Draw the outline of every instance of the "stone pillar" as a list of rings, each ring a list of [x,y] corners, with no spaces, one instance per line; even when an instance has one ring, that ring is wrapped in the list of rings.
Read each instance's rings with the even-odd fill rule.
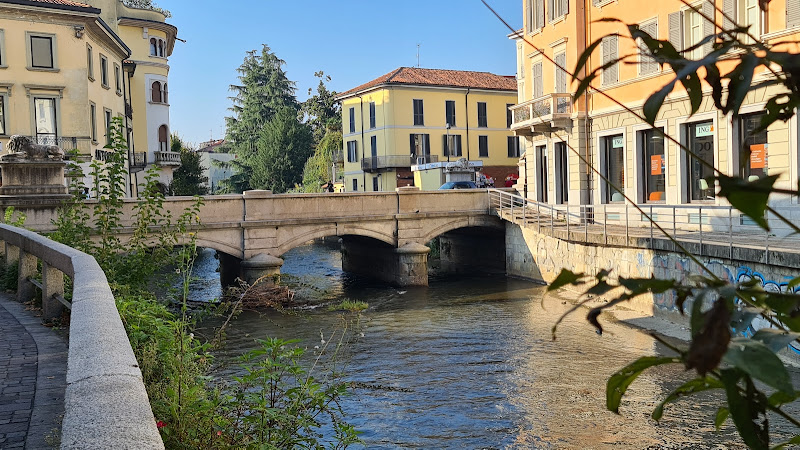
[[[241,269],[242,277],[248,284],[253,285],[257,283],[263,283],[274,284],[280,280],[280,269],[284,262],[283,260],[268,254],[262,253],[241,262]]]
[[[19,248],[10,244],[6,242],[4,246],[5,263],[6,267],[18,262],[19,258],[20,250]]]
[[[415,243],[410,243],[395,250],[397,261],[394,283],[400,286],[428,286],[428,255],[431,249],[421,244]]]
[[[44,261],[42,264],[42,296],[43,318],[46,321],[59,318],[63,311],[63,305],[56,297],[63,296],[64,292],[64,276],[61,271],[51,266]]]
[[[38,267],[37,268],[38,259],[33,255],[24,252],[20,252],[18,269],[17,300],[22,303],[29,301],[35,297],[35,287],[28,279],[36,276]]]

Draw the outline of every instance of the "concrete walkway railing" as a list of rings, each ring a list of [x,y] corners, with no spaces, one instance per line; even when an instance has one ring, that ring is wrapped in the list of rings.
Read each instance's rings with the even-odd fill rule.
[[[62,426],[61,449],[98,449],[123,448],[164,449],[149,402],[140,370],[115,304],[114,298],[104,273],[93,257],[30,231],[0,224],[0,238],[7,263],[19,262],[18,295],[31,297],[34,284],[42,288],[45,316],[55,316],[61,303],[57,299],[63,292],[63,274],[69,276],[73,281],[65,406],[65,415]],[[42,263],[42,284],[30,280],[36,273],[39,259]]]

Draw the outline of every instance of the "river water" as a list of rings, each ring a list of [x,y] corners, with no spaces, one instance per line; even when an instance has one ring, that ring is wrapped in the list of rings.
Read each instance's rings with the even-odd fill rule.
[[[721,433],[714,432],[713,417],[721,398],[710,394],[702,397],[699,406],[681,402],[669,408],[660,424],[648,417],[654,406],[678,383],[670,380],[677,376],[688,379],[680,367],[664,367],[646,372],[632,386],[619,416],[605,410],[605,381],[610,374],[639,357],[648,354],[669,354],[648,335],[623,323],[610,323],[602,337],[578,313],[561,324],[555,343],[551,338],[551,327],[570,303],[558,297],[544,298],[543,286],[503,277],[433,278],[427,288],[399,289],[344,275],[338,248],[316,243],[285,254],[284,279],[302,296],[323,303],[347,298],[370,303],[357,325],[319,307],[287,315],[272,311],[245,312],[236,318],[226,333],[226,345],[217,358],[232,362],[237,354],[256,347],[255,340],[270,337],[298,339],[313,354],[346,331],[354,339],[335,361],[354,386],[342,404],[347,420],[361,432],[368,449],[420,448],[425,449],[459,448],[628,449],[660,448],[679,449],[742,448],[730,423]],[[192,287],[197,300],[218,296],[219,285],[214,283],[214,253],[206,250],[195,265],[201,280]],[[222,369],[220,376],[229,375],[233,368]]]

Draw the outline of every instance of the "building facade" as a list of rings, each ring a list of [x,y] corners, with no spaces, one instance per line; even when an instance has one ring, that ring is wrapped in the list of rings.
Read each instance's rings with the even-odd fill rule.
[[[552,204],[577,205],[624,205],[623,193],[640,205],[658,207],[728,206],[708,178],[714,174],[699,158],[727,174],[739,174],[751,180],[779,173],[778,187],[796,188],[799,174],[797,119],[772,124],[766,132],[752,133],[763,115],[767,99],[777,91],[771,86],[749,92],[738,116],[725,115],[715,107],[707,85],[699,111],[692,115],[689,96],[680,84],[666,97],[654,125],[696,153],[693,157],[624,108],[628,107],[641,116],[645,100],[675,77],[669,66],[661,67],[631,39],[625,24],[635,24],[656,38],[670,41],[678,50],[689,49],[689,57],[700,58],[712,49],[710,44],[700,45],[703,37],[717,33],[721,29],[701,16],[715,17],[716,24],[727,24],[722,11],[742,25],[749,26],[753,36],[768,43],[795,41],[800,30],[800,0],[773,0],[767,12],[760,11],[757,0],[704,0],[693,3],[697,11],[676,0],[645,2],[631,0],[523,0],[524,28],[511,35],[516,42],[518,68],[519,102],[512,108],[514,133],[523,138],[524,153],[520,160],[519,191],[529,199]],[[580,78],[620,56],[627,56],[626,62],[609,65],[593,82],[593,88],[573,103],[571,96],[578,84],[570,77],[583,50],[600,39],[585,69],[576,75]],[[775,205],[792,209],[797,199],[775,197]],[[792,42],[775,48],[797,52],[800,47]],[[719,67],[724,74],[734,66],[724,60]],[[594,173],[584,160],[590,162],[608,181]],[[766,80],[768,73],[757,74],[754,82]],[[600,20],[608,18],[619,18],[623,23]]]
[[[233,168],[229,163],[236,158],[236,154],[222,152],[218,149],[226,142],[222,139],[218,140],[212,140],[199,144],[199,148],[197,151],[200,155],[200,163],[203,169],[203,176],[208,178],[207,186],[209,194],[215,194],[219,192],[222,182],[228,179],[235,173]]]
[[[389,191],[399,187],[420,184],[426,167],[439,166],[464,158],[490,176],[503,178],[510,172],[516,172],[519,153],[518,140],[509,129],[511,120],[508,110],[517,100],[516,79],[489,73],[402,67],[376,79],[341,94],[337,97],[342,105],[344,177],[345,191]],[[437,188],[441,183],[437,175],[436,183],[429,184]]]
[[[58,145],[66,150],[78,149],[87,187],[93,184],[89,176],[91,160],[105,160],[107,156],[108,128],[114,116],[122,118],[128,130],[128,193],[135,197],[142,179],[137,173],[154,164],[160,169],[160,181],[167,186],[171,180],[172,170],[180,164],[180,156],[169,151],[168,57],[174,46],[177,30],[166,23],[164,15],[154,11],[128,8],[119,0],[87,0],[86,4],[66,0],[0,0],[0,145],[5,146],[12,135],[30,135],[36,142]]]

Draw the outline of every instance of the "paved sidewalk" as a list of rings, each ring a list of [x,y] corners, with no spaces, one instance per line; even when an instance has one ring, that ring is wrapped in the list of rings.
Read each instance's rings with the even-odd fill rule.
[[[41,325],[41,320],[31,311],[26,311],[24,306],[14,301],[6,294],[0,294],[0,449],[45,449],[57,446],[60,435],[60,423],[64,413],[64,394],[66,385],[67,345],[54,331]]]

